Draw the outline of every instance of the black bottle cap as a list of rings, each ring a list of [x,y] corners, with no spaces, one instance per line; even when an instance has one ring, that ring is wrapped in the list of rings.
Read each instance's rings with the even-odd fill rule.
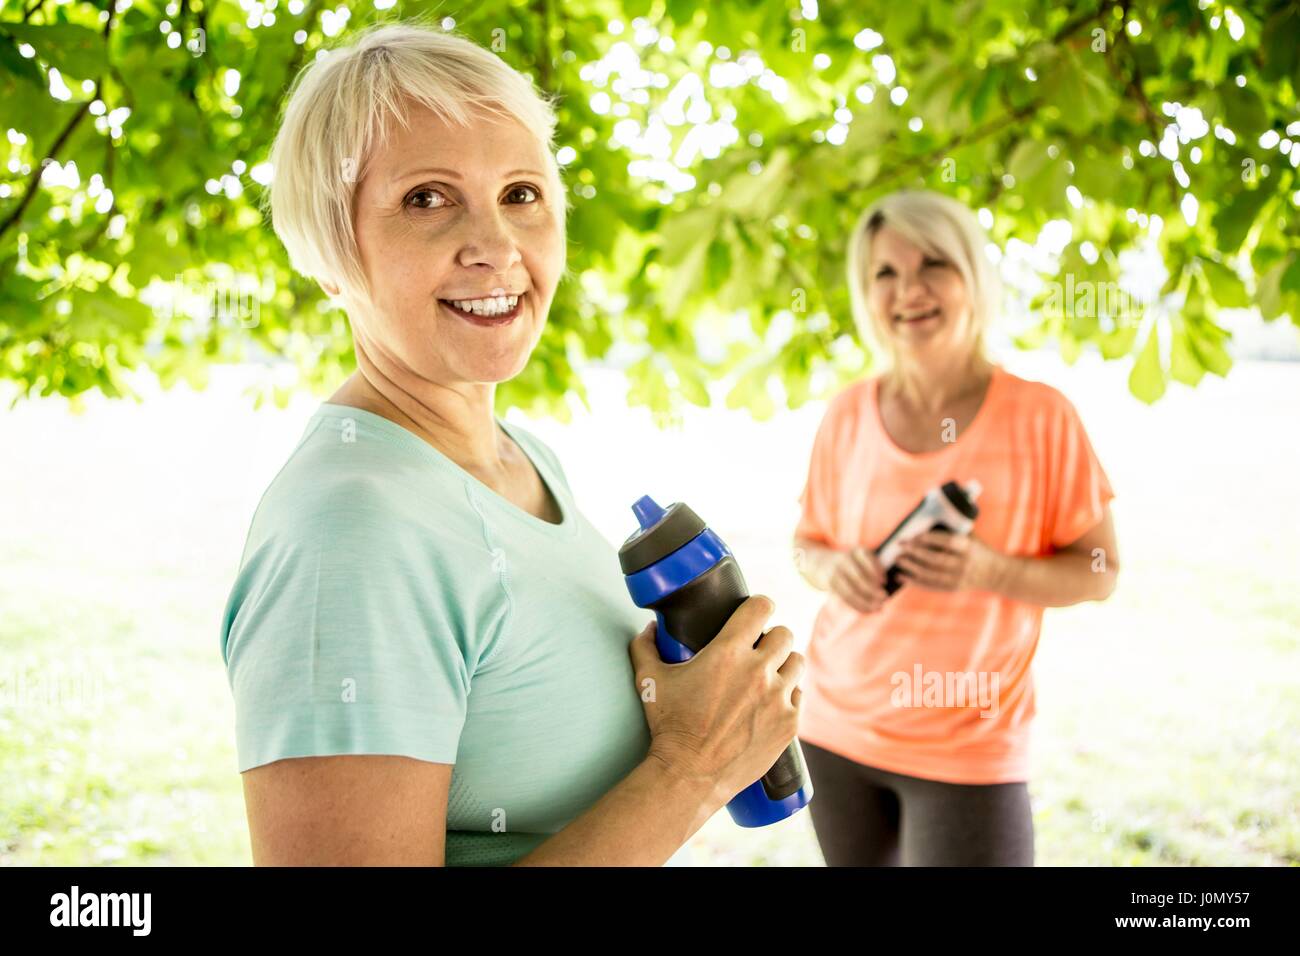
[[[979,510],[977,505],[960,484],[954,481],[949,481],[942,485],[941,491],[957,511],[967,518],[973,520],[978,516]]]
[[[619,550],[620,567],[625,575],[639,571],[672,553],[707,529],[705,523],[684,503],[676,502],[662,510],[647,497],[639,500],[632,508],[643,526],[626,540]]]

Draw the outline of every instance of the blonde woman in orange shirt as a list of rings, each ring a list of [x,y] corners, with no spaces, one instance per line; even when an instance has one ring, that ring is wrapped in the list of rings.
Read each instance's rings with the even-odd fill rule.
[[[852,384],[833,398],[817,432],[794,539],[796,564],[812,586],[828,592],[809,643],[799,735],[816,795],[809,809],[827,865],[1033,865],[1033,826],[1027,784],[1030,721],[1036,711],[1031,670],[1044,608],[1107,598],[1115,586],[1119,560],[1109,503],[1114,494],[1072,404],[1053,387],[1014,376],[988,357],[984,331],[1000,307],[1000,286],[985,249],[989,240],[968,207],[936,192],[904,191],[881,198],[860,217],[849,244],[848,278],[857,328],[888,361],[883,373]],[[931,530],[908,541],[896,566],[901,587],[889,594],[876,549],[925,494],[948,481],[980,483],[979,513],[968,536]]]

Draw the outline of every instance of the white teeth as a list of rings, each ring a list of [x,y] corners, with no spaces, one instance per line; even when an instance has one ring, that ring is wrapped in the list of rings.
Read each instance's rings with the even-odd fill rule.
[[[468,300],[447,300],[461,310],[465,312],[477,315],[498,315],[513,311],[519,300],[519,296],[513,295],[501,295],[487,298]]]

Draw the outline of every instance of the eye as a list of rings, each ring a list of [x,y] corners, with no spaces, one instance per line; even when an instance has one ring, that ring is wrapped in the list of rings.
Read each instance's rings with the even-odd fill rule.
[[[406,198],[406,203],[414,208],[427,209],[434,209],[441,208],[448,203],[447,197],[438,190],[428,187],[420,187],[408,194]]]
[[[876,272],[875,277],[878,279],[884,277],[893,275],[894,271],[891,266],[884,266]]]
[[[509,187],[506,194],[508,200],[515,204],[525,204],[537,201],[540,197],[540,191],[530,184],[520,183]],[[517,197],[522,194],[526,197],[531,196],[531,198],[525,198],[521,200],[511,200],[510,197]]]

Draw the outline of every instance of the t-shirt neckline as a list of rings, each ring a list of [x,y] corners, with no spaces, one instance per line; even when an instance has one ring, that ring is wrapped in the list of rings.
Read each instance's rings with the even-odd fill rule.
[[[512,425],[494,415],[495,422],[516,444],[535,469],[562,514],[562,520],[558,523],[549,522],[518,506],[459,465],[438,449],[402,425],[376,413],[358,407],[323,401],[314,417],[331,417],[338,418],[362,416],[382,433],[428,457],[443,469],[454,474],[468,485],[477,498],[494,502],[498,510],[513,517],[518,522],[549,534],[567,536],[576,529],[577,522],[570,505],[561,493],[559,480],[541,460],[542,456],[530,452],[527,441],[522,440]]]
[[[986,392],[974,417],[955,441],[941,448],[923,452],[911,452],[898,445],[890,435],[884,424],[880,409],[879,396],[882,376],[876,376],[869,391],[870,399],[870,418],[884,447],[894,456],[906,461],[919,463],[938,461],[944,456],[954,454],[954,449],[966,446],[981,429],[985,420],[992,416],[991,407],[1000,397],[1004,371],[1000,365],[993,364]]]

